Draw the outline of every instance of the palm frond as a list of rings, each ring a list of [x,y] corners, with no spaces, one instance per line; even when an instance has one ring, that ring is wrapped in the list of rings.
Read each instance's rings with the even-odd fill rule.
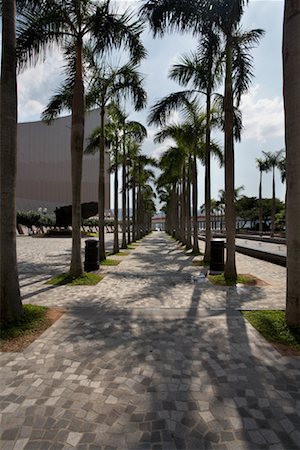
[[[193,91],[179,91],[181,92],[176,92],[169,95],[165,97],[161,100],[151,107],[150,113],[147,120],[149,125],[155,124],[158,125],[164,125],[170,116],[173,111],[177,109],[182,109],[185,104],[187,103],[194,93]]]
[[[123,14],[118,14],[110,10],[110,1],[107,0],[97,7],[95,14],[92,15],[89,22],[88,27],[95,39],[94,46],[94,51],[99,54],[103,54],[103,51],[111,51],[112,49],[124,47],[129,50],[131,58],[134,63],[138,63],[142,59],[146,57],[147,53],[140,37],[143,30],[143,26],[140,20],[133,20],[133,15],[127,11]]]
[[[99,145],[101,134],[101,129],[100,127],[96,127],[91,133],[88,139],[88,144],[85,149],[84,152],[86,154],[95,154],[98,150],[99,152]]]
[[[234,50],[233,65],[233,78],[234,94],[236,101],[236,105],[239,106],[242,95],[247,92],[251,83],[253,76],[253,58],[249,51],[255,45],[257,45],[264,32],[262,29],[255,29],[244,33],[240,28],[233,39]]]
[[[18,17],[17,24],[17,45],[16,52],[19,68],[22,69],[25,65],[37,63],[40,59],[44,59],[48,50],[56,44],[62,45],[66,42],[67,16],[63,10],[53,1],[51,5],[47,2],[42,4],[40,8],[34,11],[23,11],[22,15]]]
[[[49,124],[53,120],[58,117],[60,113],[64,110],[71,110],[72,105],[73,91],[73,82],[63,84],[57,91],[57,92],[50,100],[47,106],[43,112],[41,116],[42,120]]]

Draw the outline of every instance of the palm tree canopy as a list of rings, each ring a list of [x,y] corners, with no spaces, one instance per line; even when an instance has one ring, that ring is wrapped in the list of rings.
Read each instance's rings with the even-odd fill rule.
[[[282,158],[284,151],[282,148],[281,150],[274,152],[269,152],[263,151],[263,153],[265,157],[266,171],[268,171],[272,170],[276,167],[277,167]]]
[[[259,172],[267,171],[267,166],[266,161],[260,158],[256,158],[256,162],[257,168],[261,171]]]
[[[88,39],[96,53],[100,55],[115,48],[125,47],[129,49],[132,61],[136,63],[146,56],[146,51],[140,39],[140,35],[143,29],[140,21],[134,21],[132,16],[128,11],[122,14],[111,10],[111,2],[107,0],[95,3],[91,0],[44,0],[39,3],[39,7],[32,10],[26,7],[18,18],[17,29],[17,55],[20,67],[27,63],[32,64],[44,57],[51,46],[56,44],[63,49],[83,42],[84,38]]]

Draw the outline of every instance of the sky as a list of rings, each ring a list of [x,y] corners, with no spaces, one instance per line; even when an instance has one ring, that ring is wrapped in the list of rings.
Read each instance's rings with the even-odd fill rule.
[[[235,187],[244,186],[243,194],[249,196],[258,196],[259,171],[256,167],[256,158],[262,157],[262,151],[274,152],[284,148],[284,122],[282,88],[282,60],[281,56],[283,11],[283,0],[251,0],[245,12],[242,23],[244,29],[262,28],[266,32],[258,47],[252,50],[254,61],[254,76],[252,85],[248,93],[244,95],[240,106],[243,116],[243,130],[241,143],[235,143]],[[152,33],[147,30],[143,33],[143,41],[148,53],[148,58],[141,63],[140,70],[145,79],[145,88],[148,94],[148,104],[145,110],[135,113],[131,107],[130,120],[137,120],[146,126],[149,109],[156,101],[169,94],[183,89],[176,83],[168,79],[168,73],[172,64],[178,62],[181,55],[196,50],[197,40],[189,35],[175,34],[167,34],[162,38],[153,39]],[[62,77],[63,60],[59,52],[54,50],[43,63],[20,74],[18,79],[19,121],[24,122],[39,120],[41,113],[58,86]],[[158,159],[173,141],[168,141],[158,145],[153,143],[153,138],[159,128],[151,126],[148,130],[148,137],[143,144],[143,152]],[[219,190],[224,188],[224,171],[213,160],[212,167],[212,197],[218,199]],[[263,197],[271,197],[272,180],[271,173],[263,175]],[[199,206],[204,203],[204,169],[199,165]],[[276,176],[276,196],[284,201],[285,187],[281,182],[278,170]],[[123,8],[130,6],[136,7],[138,2],[121,0],[117,3]],[[216,133],[212,136],[223,148],[223,134]],[[178,114],[174,114],[173,120],[181,121]],[[205,108],[204,97],[202,103]]]

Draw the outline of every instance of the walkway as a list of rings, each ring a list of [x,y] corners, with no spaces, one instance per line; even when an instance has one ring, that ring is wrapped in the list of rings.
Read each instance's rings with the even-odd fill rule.
[[[2,370],[0,384],[2,440],[0,449],[103,449],[107,450],[170,449],[300,449],[300,358],[283,357],[259,336],[243,319],[237,309],[253,307],[284,307],[283,279],[285,268],[238,255],[239,272],[258,274],[267,284],[262,287],[215,288],[199,275],[199,267],[192,266],[191,262],[165,234],[157,232],[151,235],[118,266],[112,269],[97,287],[66,287],[52,288],[43,284],[46,272],[30,271],[28,266],[22,265],[22,292],[27,302],[66,307],[66,314],[21,354],[4,354],[0,355]]]

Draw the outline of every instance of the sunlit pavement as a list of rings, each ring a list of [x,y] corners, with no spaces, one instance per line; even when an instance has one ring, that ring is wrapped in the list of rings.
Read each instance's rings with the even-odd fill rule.
[[[284,308],[285,268],[237,254],[238,272],[254,274],[266,283],[262,286],[227,288],[213,287],[200,273],[200,268],[191,264],[192,258],[185,255],[171,239],[161,232],[154,232],[117,266],[110,267],[103,281],[96,286],[53,287],[44,284],[49,275],[67,269],[71,243],[66,239],[17,239],[23,302],[65,307],[66,314],[23,352],[1,354],[1,420],[2,434],[1,449],[55,449],[65,448],[88,449],[261,449],[300,449],[300,358],[283,357],[259,336],[257,332],[242,318],[239,309]]]

